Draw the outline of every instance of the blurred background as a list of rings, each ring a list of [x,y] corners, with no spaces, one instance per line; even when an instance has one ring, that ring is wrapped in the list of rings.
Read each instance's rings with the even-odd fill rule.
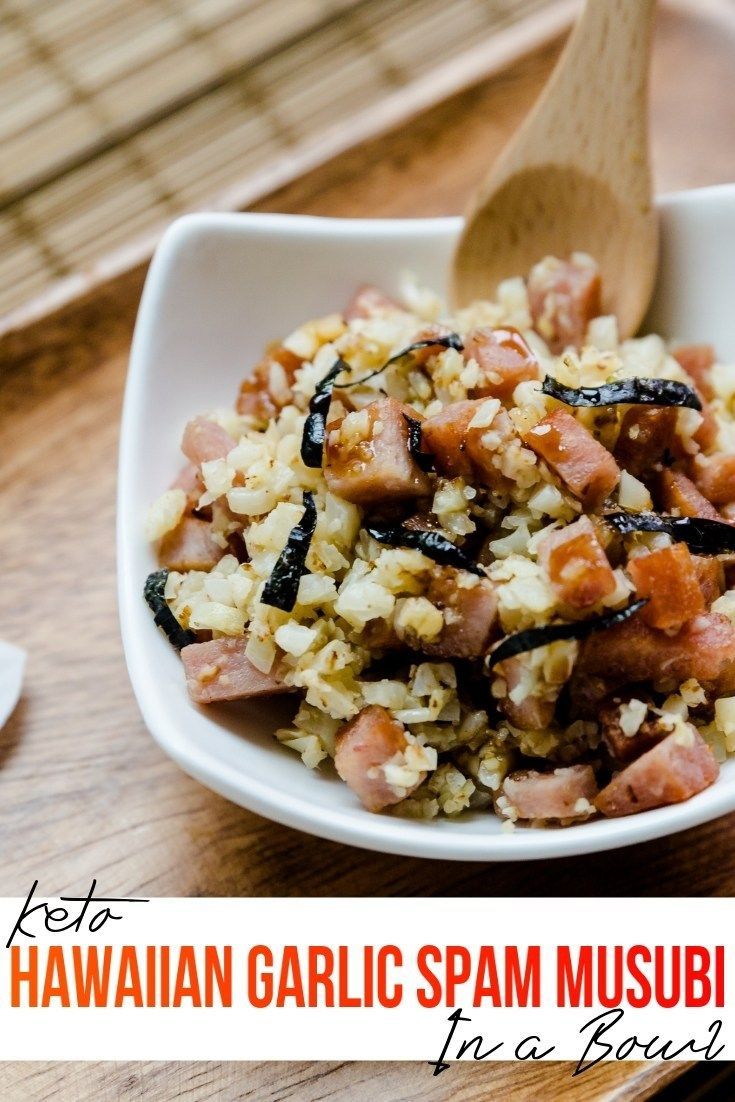
[[[192,209],[278,209],[348,215],[457,213],[471,188],[530,106],[544,82],[581,0],[0,0],[0,361],[17,358],[33,336],[38,344],[37,323],[97,294],[100,313],[123,312],[128,333],[145,266],[161,230],[177,215]],[[735,50],[735,0],[661,0],[653,72],[653,154],[659,190],[721,181],[734,176],[735,100],[731,90]],[[308,188],[309,172],[330,161],[318,184],[330,194],[320,202]],[[412,205],[410,180],[422,198]],[[445,150],[438,159],[432,142]]]
[[[563,29],[577,5],[560,0],[0,0],[0,316],[17,308],[57,280],[88,271],[116,250],[153,234],[180,212],[203,206],[242,206],[328,155],[460,87],[492,66],[494,49],[517,49],[508,30],[541,40]]]

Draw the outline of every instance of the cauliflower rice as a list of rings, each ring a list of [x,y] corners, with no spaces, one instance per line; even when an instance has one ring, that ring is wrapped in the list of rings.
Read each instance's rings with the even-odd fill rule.
[[[688,798],[715,780],[718,765],[735,747],[735,595],[730,555],[715,541],[711,552],[690,540],[689,529],[617,531],[605,518],[693,518],[727,529],[735,512],[735,366],[718,365],[700,345],[673,352],[658,335],[619,342],[615,318],[601,314],[597,269],[587,256],[545,261],[530,276],[501,283],[494,301],[480,301],[449,316],[439,298],[406,280],[400,304],[371,288],[361,289],[345,312],[309,321],[271,348],[244,383],[235,409],[212,410],[186,427],[183,448],[190,464],[149,510],[145,530],[160,556],[157,623],[178,628],[189,692],[199,704],[285,691],[296,693],[294,722],[274,735],[312,770],[332,763],[366,807],[426,819],[471,811],[499,814],[507,823],[568,824],[599,814],[625,814]],[[697,402],[569,404],[556,395],[640,380],[669,380],[700,397]],[[569,637],[542,634],[559,625]],[[343,363],[324,393],[324,380]],[[320,465],[303,462],[308,449]]]

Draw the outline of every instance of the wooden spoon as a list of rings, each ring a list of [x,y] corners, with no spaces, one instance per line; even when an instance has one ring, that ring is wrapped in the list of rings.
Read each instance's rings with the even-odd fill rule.
[[[640,325],[651,297],[657,264],[658,224],[652,201],[647,136],[647,75],[655,0],[589,0],[538,103],[477,191],[454,257],[452,289],[456,306],[492,296],[502,278],[529,273],[530,267],[549,254],[566,259],[573,250],[589,253],[599,264],[603,279],[603,312],[617,315],[621,337],[631,336]]]

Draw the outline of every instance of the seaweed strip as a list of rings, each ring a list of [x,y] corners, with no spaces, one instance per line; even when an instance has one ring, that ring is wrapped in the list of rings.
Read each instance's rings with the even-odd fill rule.
[[[598,387],[566,387],[551,376],[547,375],[542,383],[542,393],[573,407],[599,407],[617,404],[687,407],[700,411],[702,407],[700,399],[692,388],[678,381],[655,378],[632,378],[604,384]]]
[[[262,591],[261,603],[289,612],[293,609],[296,601],[301,577],[308,572],[305,565],[307,555],[317,522],[317,512],[312,492],[305,491],[303,495],[304,512],[300,521],[291,531],[287,541]]]
[[[323,451],[326,434],[326,420],[334,387],[334,380],[342,372],[351,370],[350,365],[339,357],[324,377],[317,385],[314,395],[309,404],[309,413],[304,425],[301,447],[301,458],[306,467],[321,468],[323,461]]]
[[[162,629],[171,643],[177,651],[190,644],[196,642],[196,637],[194,633],[183,628],[174,615],[167,603],[164,595],[166,583],[169,573],[168,569],[162,569],[150,574],[147,578],[144,585],[144,597],[154,615],[154,621],[157,626]]]
[[[421,551],[425,556],[440,564],[456,567],[480,576],[484,576],[482,569],[462,550],[437,532],[407,528],[403,525],[372,524],[366,526],[367,533],[379,542],[394,547],[404,547]]]
[[[412,352],[422,349],[437,346],[447,349],[451,348],[457,351],[463,351],[464,344],[459,334],[454,332],[449,334],[420,340],[411,344],[389,358],[382,366],[359,379],[338,387],[338,390],[360,385],[380,374],[393,364]]]
[[[408,427],[408,447],[411,455],[418,466],[425,472],[429,472],[434,470],[434,459],[432,455],[422,450],[422,437],[421,422],[417,419],[410,416],[404,413],[403,415]]]
[[[506,637],[490,653],[485,660],[488,671],[501,662],[518,655],[559,640],[583,640],[593,633],[610,628],[627,620],[647,603],[647,599],[638,599],[622,609],[573,623],[553,624],[521,631]]]
[[[731,552],[735,552],[735,528],[726,522],[705,518],[677,517],[652,513],[636,513],[617,512],[604,514],[603,519],[622,536],[637,532],[659,532],[667,534],[676,542],[684,543],[697,554],[714,555]]]

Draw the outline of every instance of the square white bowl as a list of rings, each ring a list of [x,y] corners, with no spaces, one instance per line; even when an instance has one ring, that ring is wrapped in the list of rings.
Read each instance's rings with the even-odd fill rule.
[[[279,822],[333,840],[401,855],[470,860],[522,860],[593,852],[657,837],[701,823],[735,809],[735,762],[726,763],[716,784],[686,803],[620,819],[595,821],[563,829],[502,831],[499,819],[487,813],[425,823],[368,813],[330,768],[307,771],[297,754],[278,745],[271,733],[293,709],[293,702],[263,700],[205,709],[190,703],[179,658],[155,626],[142,597],[143,581],[157,563],[141,529],[147,505],[170,483],[182,464],[178,445],[184,423],[196,413],[232,403],[242,377],[259,358],[266,343],[285,334],[305,320],[339,309],[358,283],[371,282],[396,293],[399,273],[408,268],[441,293],[460,220],[340,220],[264,214],[198,214],[179,219],[166,233],[151,264],[139,312],[128,375],[120,451],[118,518],[119,601],[125,651],[132,684],[147,727],[162,747],[186,772],[231,800]],[[655,299],[645,328],[676,339],[713,342],[722,358],[735,360],[735,327],[732,323],[732,292],[735,287],[735,185],[677,194],[660,201],[663,237],[661,270]]]

